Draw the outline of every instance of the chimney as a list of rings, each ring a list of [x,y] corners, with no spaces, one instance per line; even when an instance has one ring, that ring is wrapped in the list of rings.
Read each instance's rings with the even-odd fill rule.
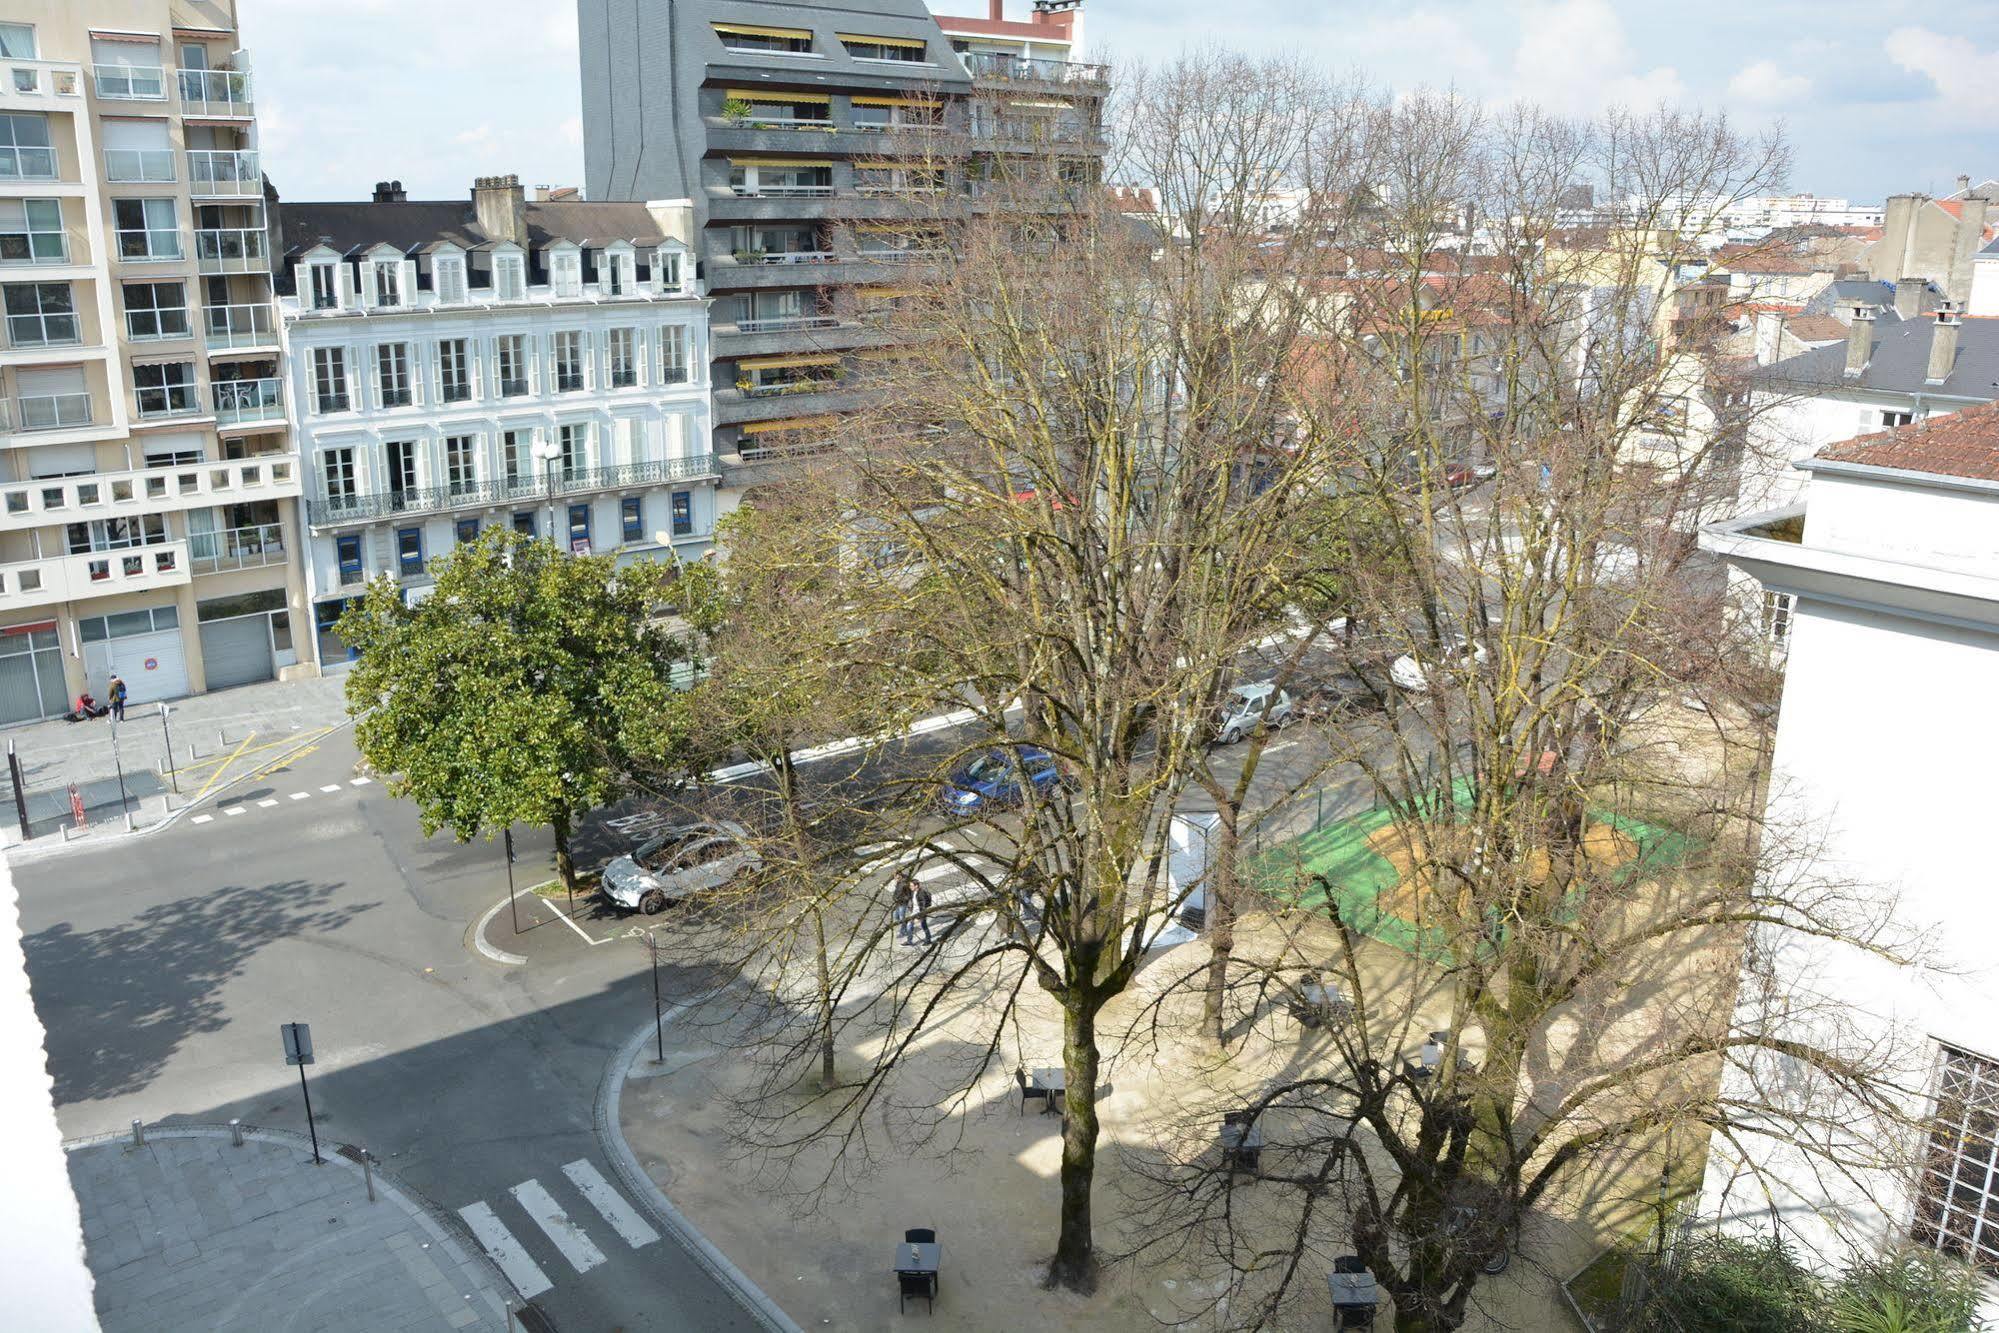
[[[1969,175],[1960,174],[1957,178],[1957,196],[1962,197],[1968,195],[1971,183],[1971,179]]]
[[[401,181],[378,181],[374,188],[372,203],[406,202],[406,194]]]
[[[1926,375],[1926,383],[1937,386],[1949,379],[1957,356],[1961,319],[1955,303],[1946,302],[1936,310]]]
[[[996,22],[1004,20],[1004,0],[989,0],[989,20]]]
[[[1872,344],[1872,326],[1876,318],[1872,307],[1858,303],[1854,308],[1848,334],[1844,375],[1848,378],[1856,378],[1862,374],[1871,358]]]
[[[1906,320],[1912,320],[1925,313],[1929,305],[1929,284],[1925,278],[1904,276],[1897,279],[1894,286],[1893,306],[1899,318]]]
[[[490,240],[509,241],[524,246],[528,243],[524,191],[517,174],[475,178],[472,198],[477,224]]]

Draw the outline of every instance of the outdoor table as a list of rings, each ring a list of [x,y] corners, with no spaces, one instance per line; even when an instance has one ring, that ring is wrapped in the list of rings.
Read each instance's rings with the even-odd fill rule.
[[[1066,1071],[1064,1067],[1038,1068],[1031,1072],[1034,1086],[1057,1095],[1064,1093],[1066,1089]],[[1055,1097],[1052,1095],[1044,1100],[1043,1114],[1052,1114],[1056,1110]]]
[[[893,1268],[898,1273],[933,1275],[939,1273],[941,1260],[941,1244],[934,1242],[913,1242],[900,1241],[896,1243]]]
[[[1253,1122],[1246,1124],[1224,1121],[1220,1131],[1220,1141],[1225,1164],[1232,1166],[1241,1165],[1250,1170],[1255,1170],[1265,1143],[1264,1134],[1259,1123]]]
[[[1328,1278],[1332,1301],[1336,1309],[1364,1308],[1374,1309],[1378,1302],[1376,1279],[1369,1270],[1351,1273],[1332,1272]]]

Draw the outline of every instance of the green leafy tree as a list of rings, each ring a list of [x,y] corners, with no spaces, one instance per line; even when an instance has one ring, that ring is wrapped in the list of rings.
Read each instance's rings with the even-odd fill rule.
[[[697,625],[675,633],[658,616],[669,599],[704,608],[711,573],[704,567],[676,569],[644,562],[620,570],[610,557],[573,557],[548,542],[498,528],[431,563],[432,595],[410,606],[393,580],[377,579],[341,619],[336,632],[361,654],[346,682],[360,751],[385,777],[391,792],[415,802],[427,834],[446,827],[462,841],[519,823],[548,825],[554,832],[558,870],[567,888],[577,887],[569,840],[576,815],[617,797],[634,777],[674,765],[687,707],[671,678],[696,664]]]

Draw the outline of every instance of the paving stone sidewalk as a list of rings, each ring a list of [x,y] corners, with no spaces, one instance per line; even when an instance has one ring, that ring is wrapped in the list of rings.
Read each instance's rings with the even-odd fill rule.
[[[370,1330],[507,1329],[508,1287],[489,1261],[455,1237],[418,1201],[376,1176],[377,1202],[369,1203],[360,1166],[325,1149],[326,1165],[312,1166],[309,1147],[286,1136],[247,1130],[244,1146],[232,1146],[227,1129],[151,1129],[143,1147],[126,1138],[71,1148],[70,1175],[82,1208],[88,1263],[96,1281],[95,1302],[104,1333],[164,1333],[185,1330]]]

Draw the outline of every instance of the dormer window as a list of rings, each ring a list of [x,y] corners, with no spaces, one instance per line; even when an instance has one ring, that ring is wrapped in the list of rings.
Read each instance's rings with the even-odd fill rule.
[[[614,251],[603,254],[601,283],[603,292],[606,296],[619,297],[631,295],[635,284],[635,259],[631,253],[623,251]]]
[[[337,265],[333,263],[316,263],[308,265],[311,309],[316,311],[335,309],[338,305],[338,276]]]
[[[813,38],[810,30],[758,25],[715,22],[711,26],[724,46],[730,50],[772,54],[797,55],[812,53]]]
[[[434,262],[434,274],[437,299],[442,304],[461,304],[467,300],[467,286],[464,260],[457,256],[439,256]]]
[[[859,59],[908,63],[927,63],[927,43],[922,39],[846,33],[838,33],[838,37],[850,57]]]
[[[680,292],[683,288],[683,255],[680,251],[663,248],[657,252],[656,261],[657,284],[663,292]]]
[[[372,305],[381,308],[396,307],[402,305],[401,265],[399,261],[379,260],[372,264]]]
[[[499,300],[513,302],[526,300],[526,284],[523,258],[517,254],[496,256],[494,268],[496,293]]]
[[[551,282],[555,296],[559,298],[574,298],[582,295],[582,284],[580,254],[575,251],[554,252],[550,257]]]

